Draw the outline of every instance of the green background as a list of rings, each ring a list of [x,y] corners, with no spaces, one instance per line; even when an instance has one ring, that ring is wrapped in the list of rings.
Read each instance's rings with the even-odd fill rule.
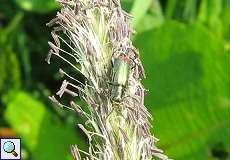
[[[142,81],[149,91],[146,97],[146,105],[154,118],[152,132],[161,140],[156,144],[171,158],[177,160],[230,160],[230,28],[230,0],[122,0],[122,7],[134,16],[132,23],[137,32],[133,37],[134,45],[140,49],[141,56],[146,72],[147,78]],[[51,40],[50,29],[44,25],[54,17],[59,7],[53,0],[0,0],[0,137],[21,137],[22,143],[24,160],[44,160],[48,159],[65,160],[72,159],[70,152],[70,144],[77,144],[82,150],[87,149],[86,143],[87,139],[75,125],[82,121],[73,113],[67,110],[61,110],[53,106],[49,101],[47,97],[58,90],[62,79],[58,74],[58,62],[49,66],[44,62],[48,51],[47,41]]]

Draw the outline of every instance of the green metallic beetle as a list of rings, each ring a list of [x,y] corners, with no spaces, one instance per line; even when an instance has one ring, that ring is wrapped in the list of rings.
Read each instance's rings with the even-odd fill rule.
[[[112,101],[116,103],[120,103],[124,95],[125,88],[127,87],[130,70],[130,68],[129,57],[127,55],[123,54],[124,55],[121,55],[117,58],[114,59],[113,66],[113,76],[112,83],[113,87],[112,94]]]

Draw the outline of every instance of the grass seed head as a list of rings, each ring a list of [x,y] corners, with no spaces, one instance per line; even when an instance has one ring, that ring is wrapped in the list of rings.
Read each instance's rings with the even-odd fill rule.
[[[63,64],[67,64],[73,68],[74,72],[80,73],[84,78],[86,82],[81,82],[76,78],[62,69],[58,71],[70,81],[65,80],[56,95],[61,98],[64,93],[74,98],[79,95],[81,99],[85,101],[88,107],[87,112],[71,100],[70,107],[63,105],[57,100],[55,96],[50,97],[51,100],[60,106],[69,108],[75,111],[86,119],[85,124],[78,125],[87,136],[89,141],[89,151],[87,152],[78,149],[76,145],[73,145],[71,150],[75,159],[80,160],[82,155],[89,159],[112,160],[148,160],[155,156],[161,159],[168,159],[155,145],[156,139],[151,135],[150,130],[151,126],[149,120],[151,116],[144,105],[145,90],[140,80],[145,76],[143,67],[139,57],[139,52],[132,44],[131,37],[134,32],[130,25],[131,16],[122,9],[119,0],[57,0],[62,6],[61,11],[57,13],[56,17],[47,24],[49,27],[53,27],[52,36],[55,42],[49,42],[50,50],[46,60],[50,63],[52,56],[58,56],[63,62]],[[114,98],[114,93],[119,96],[119,100]],[[119,59],[119,65],[115,60]]]

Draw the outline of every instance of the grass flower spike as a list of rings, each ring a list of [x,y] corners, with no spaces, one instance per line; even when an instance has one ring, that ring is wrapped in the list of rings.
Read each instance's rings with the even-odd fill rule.
[[[83,159],[98,160],[151,160],[154,156],[164,160],[169,159],[155,145],[157,139],[151,135],[150,130],[151,125],[149,119],[151,116],[144,105],[145,90],[140,80],[145,76],[143,67],[139,57],[139,51],[132,45],[131,36],[134,32],[129,24],[131,16],[122,9],[119,0],[57,0],[62,6],[61,11],[57,13],[57,16],[46,25],[53,27],[52,36],[55,42],[48,42],[51,48],[46,60],[50,63],[52,56],[58,56],[64,63],[59,64],[62,66],[67,64],[84,77],[84,82],[80,81],[70,73],[61,68],[59,72],[66,77],[60,89],[55,95],[49,98],[61,107],[66,107],[76,112],[85,119],[85,124],[77,124],[88,137],[89,147],[88,151],[79,150],[76,144],[71,147],[73,156],[77,160]],[[61,104],[57,98],[61,98],[64,94],[68,94],[74,98],[68,105]],[[75,102],[77,96],[87,103],[87,108],[80,106]]]

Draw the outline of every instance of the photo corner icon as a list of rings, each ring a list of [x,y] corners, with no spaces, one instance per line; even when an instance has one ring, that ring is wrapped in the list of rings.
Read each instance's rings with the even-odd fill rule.
[[[21,160],[21,139],[17,138],[0,138],[1,149],[0,160]]]

